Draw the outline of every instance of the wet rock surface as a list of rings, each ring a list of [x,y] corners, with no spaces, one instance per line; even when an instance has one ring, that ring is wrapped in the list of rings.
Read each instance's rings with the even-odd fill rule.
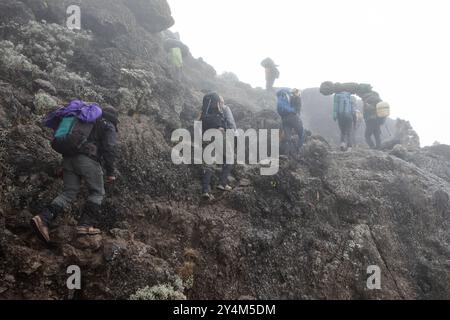
[[[190,128],[197,116],[203,92],[214,89],[224,95],[241,128],[277,128],[279,124],[272,95],[239,82],[235,77],[217,76],[213,68],[200,59],[187,56],[183,84],[172,78],[163,48],[163,31],[173,23],[167,3],[163,0],[131,1],[94,1],[85,2],[91,9],[87,22],[91,31],[71,32],[64,27],[65,1],[7,1],[0,4],[5,10],[0,20],[0,299],[127,299],[139,289],[168,283],[191,299],[234,299],[245,297],[260,299],[377,299],[450,298],[450,147],[441,145],[420,149],[416,137],[407,123],[400,122],[396,139],[384,152],[359,148],[347,153],[338,152],[319,135],[327,137],[333,133],[322,128],[314,119],[320,119],[312,108],[305,107],[304,116],[314,130],[302,153],[296,157],[281,159],[279,173],[273,176],[261,176],[255,167],[238,165],[233,172],[233,191],[224,195],[215,190],[216,201],[207,204],[200,199],[200,169],[196,166],[176,166],[172,164],[170,135],[175,128]],[[73,98],[112,104],[120,109],[120,152],[118,181],[108,186],[100,224],[102,235],[77,237],[75,230],[86,189],[72,209],[59,218],[51,229],[52,245],[45,246],[31,232],[27,221],[42,210],[61,190],[62,182],[55,173],[61,159],[49,146],[51,132],[42,126],[43,109],[52,100],[62,103]],[[75,293],[66,288],[67,268],[70,264],[80,266],[83,278],[82,290]],[[373,291],[366,288],[367,268],[375,264],[381,269],[382,289]],[[150,14],[155,19],[142,19]]]

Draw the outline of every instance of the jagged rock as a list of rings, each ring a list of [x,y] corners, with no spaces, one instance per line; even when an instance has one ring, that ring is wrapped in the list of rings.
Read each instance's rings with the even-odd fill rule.
[[[34,99],[34,106],[37,114],[42,115],[48,114],[51,111],[55,109],[58,105],[58,104],[57,100],[53,98],[53,97],[42,90],[39,90]]]
[[[102,247],[103,243],[103,239],[102,235],[93,235],[91,236],[81,236],[77,237],[76,242],[75,240],[74,246],[78,248],[83,250],[88,249],[94,251],[95,251]]]
[[[2,14],[0,18],[0,22],[6,22],[25,23],[34,18],[33,12],[22,2],[14,0],[5,0],[0,3],[0,11]]]
[[[150,1],[146,0],[130,0],[125,2],[134,14],[138,22],[145,28],[149,31],[153,33],[159,32],[167,29],[171,27],[174,23],[174,19],[172,18],[170,8],[166,0],[154,0]]]
[[[53,228],[51,234],[52,242],[63,244],[66,243],[72,243],[72,242],[76,237],[76,232],[75,227],[66,225],[61,225],[54,229],[53,231]]]
[[[51,95],[55,95],[57,94],[57,90],[56,89],[51,83],[51,82],[41,79],[37,79],[33,81],[34,90],[37,91],[42,90]]]
[[[45,20],[50,23],[65,24],[66,14],[66,10],[69,5],[79,5],[81,9],[82,19],[82,28],[90,29],[96,34],[103,37],[112,38],[134,31],[141,26],[154,33],[164,30],[173,25],[174,21],[171,15],[170,9],[166,0],[101,0],[85,1],[77,0],[73,1],[49,0],[44,1],[24,0],[23,2],[28,6],[27,10],[33,12],[37,20]],[[16,6],[18,1],[13,1]]]
[[[404,145],[398,144],[394,146],[390,152],[390,154],[395,156],[399,158],[407,161],[409,159],[408,150]]]
[[[110,241],[109,241],[104,244],[103,251],[103,256],[106,261],[111,262],[115,261],[122,254],[127,250],[127,247],[126,242]]]

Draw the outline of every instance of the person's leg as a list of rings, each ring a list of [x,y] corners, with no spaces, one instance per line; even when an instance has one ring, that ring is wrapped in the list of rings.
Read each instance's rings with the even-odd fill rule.
[[[352,120],[351,118],[347,118],[345,124],[344,134],[344,138],[347,148],[351,148],[352,146]]]
[[[284,126],[283,124],[284,129],[285,143],[285,149],[286,155],[290,155],[293,150],[292,149],[292,133],[294,129],[295,131],[295,125],[293,122],[291,117],[289,116],[287,116],[284,120]]]
[[[203,194],[208,193],[211,191],[210,182],[211,184],[211,178],[213,173],[213,169],[212,166],[204,164],[203,166],[202,181],[202,192]]]
[[[353,120],[351,120],[349,124],[349,145],[348,145],[351,149],[354,146],[355,142],[355,129]]]
[[[373,133],[375,138],[376,144],[376,149],[381,149],[381,124],[377,122],[374,126],[374,128]]]
[[[281,131],[280,140],[280,154],[283,155],[288,155],[288,142],[287,135],[288,137],[287,129],[286,118],[284,117],[282,117]]]
[[[103,200],[105,193],[104,185],[103,170],[100,163],[84,155],[78,155],[73,161],[75,170],[86,182],[88,187],[89,195],[79,222],[79,226],[93,227],[98,221]]]
[[[226,187],[228,184],[229,183],[228,178],[233,168],[233,165],[231,164],[226,164],[226,163],[222,166],[222,170],[219,183],[222,186]]]
[[[299,148],[302,148],[304,144],[305,138],[305,132],[302,120],[298,116],[298,125],[297,132],[299,139]]]
[[[369,146],[369,147],[373,149],[375,146],[371,137],[373,132],[373,126],[371,121],[369,120],[370,121],[366,121],[366,127],[365,136],[366,142]]]
[[[342,118],[338,118],[338,124],[340,132],[340,142],[343,143],[345,142],[345,131],[344,120]]]
[[[274,85],[275,79],[276,78],[270,77],[266,80],[266,89],[268,90],[272,90]]]
[[[66,158],[63,160],[64,176],[64,188],[62,193],[56,198],[54,200],[51,205],[44,209],[42,213],[32,218],[30,224],[40,238],[47,243],[50,243],[49,228],[50,224],[57,216],[63,212],[65,207],[69,206],[71,202],[75,199],[78,193],[80,185],[80,180],[73,169],[71,158]]]
[[[42,215],[43,220],[48,224],[60,214],[64,209],[69,207],[76,198],[80,189],[80,178],[74,170],[72,163],[73,157],[67,157],[63,159],[63,192],[56,197],[52,202],[50,206],[46,209]]]
[[[290,133],[293,130],[298,137],[299,141],[298,142],[298,146],[300,149],[303,145],[304,141],[304,132],[303,123],[299,116],[296,114],[290,114],[288,117],[287,125],[290,129]]]

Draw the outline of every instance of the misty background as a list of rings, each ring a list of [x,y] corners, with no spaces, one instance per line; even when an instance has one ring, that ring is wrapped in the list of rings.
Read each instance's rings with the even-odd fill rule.
[[[298,87],[302,89],[319,86],[324,81],[370,83],[383,99],[391,104],[393,118],[399,117],[410,121],[420,136],[422,147],[436,142],[450,144],[449,124],[450,114],[447,98],[448,81],[450,74],[450,58],[449,35],[450,25],[448,1],[442,0],[398,0],[394,1],[386,0],[235,0],[168,0],[176,22],[171,31],[180,32],[182,42],[186,43],[195,57],[202,57],[220,73],[227,71],[235,73],[241,81],[249,83],[253,86],[265,87],[264,71],[259,62],[269,55],[280,66],[281,76],[274,86]]]

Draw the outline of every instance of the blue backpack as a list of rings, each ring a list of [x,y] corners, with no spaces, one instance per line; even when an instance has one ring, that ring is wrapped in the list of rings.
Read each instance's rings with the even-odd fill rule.
[[[335,110],[338,116],[344,116],[348,117],[352,116],[353,112],[353,108],[351,98],[351,93],[345,92],[341,92],[343,93],[337,93],[335,96],[335,106],[336,110]]]
[[[277,109],[278,113],[280,116],[284,116],[290,113],[295,113],[294,109],[291,105],[291,91],[292,90],[284,88],[286,89],[282,89],[277,92]]]

